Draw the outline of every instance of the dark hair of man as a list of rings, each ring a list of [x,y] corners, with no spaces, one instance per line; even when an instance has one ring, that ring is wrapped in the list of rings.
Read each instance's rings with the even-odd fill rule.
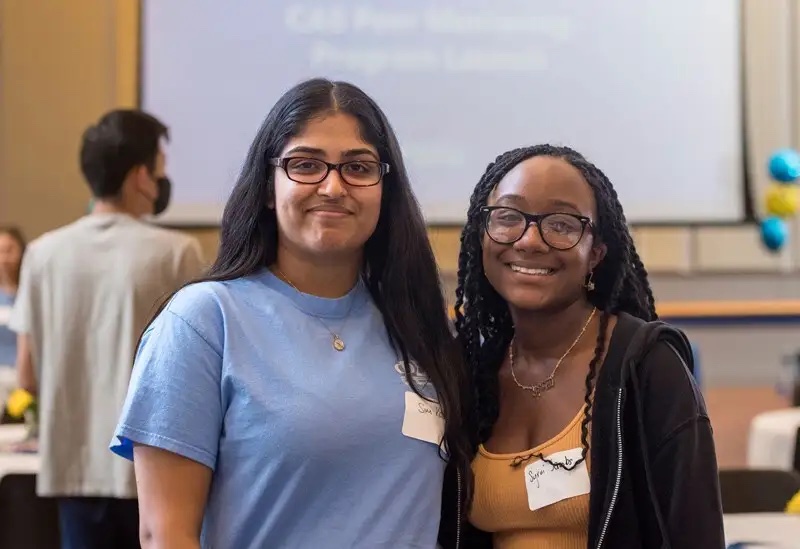
[[[168,129],[161,121],[143,111],[128,109],[119,109],[107,113],[95,124],[86,129],[83,135],[80,153],[80,162],[81,170],[95,198],[106,199],[118,196],[126,177],[132,169],[138,166],[145,166],[150,172],[154,171],[156,158],[159,150],[161,139],[168,139]]]

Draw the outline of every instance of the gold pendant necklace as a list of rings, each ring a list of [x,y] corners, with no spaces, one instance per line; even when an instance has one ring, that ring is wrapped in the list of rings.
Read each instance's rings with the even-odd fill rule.
[[[339,351],[343,351],[345,348],[345,344],[343,340],[336,334],[332,332],[331,332],[333,339],[332,343],[335,350]]]
[[[596,312],[596,306],[592,310],[586,322],[577,337],[572,344],[561,357],[556,364],[551,374],[544,380],[531,385],[525,385],[519,382],[515,373],[514,366],[514,352],[513,350],[515,339],[514,337],[509,345],[509,358],[511,374],[514,381],[518,387],[531,392],[534,398],[538,398],[555,386],[555,376],[558,369],[562,362],[580,340],[588,327]]]
[[[335,350],[340,352],[345,350],[346,346],[345,342],[339,335],[329,328],[327,324],[320,318],[311,314],[311,316],[321,323],[330,334],[332,338],[332,345]],[[302,293],[276,265],[274,269],[281,279],[291,286],[297,293]],[[341,328],[346,324],[353,306],[353,299],[351,299],[350,306],[345,316],[345,321]]]

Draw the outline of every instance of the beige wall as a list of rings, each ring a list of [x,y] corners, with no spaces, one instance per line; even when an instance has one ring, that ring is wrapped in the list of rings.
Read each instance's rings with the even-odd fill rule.
[[[89,195],[77,169],[77,147],[82,130],[108,108],[135,105],[137,84],[137,0],[49,0],[45,3],[28,0],[0,0],[0,221],[20,224],[30,237],[67,222],[83,214]],[[793,21],[800,29],[799,0],[745,0],[747,89],[750,159],[756,188],[762,191],[767,182],[764,166],[770,150],[789,145],[800,146],[800,121],[797,109],[790,100],[800,78],[800,70],[790,64],[800,57],[800,42],[794,45],[798,52],[792,52],[787,21]],[[636,228],[635,237],[646,265],[652,272],[688,274],[746,272],[778,273],[800,269],[800,237],[781,254],[773,255],[761,250],[755,226],[720,228]],[[432,240],[444,271],[455,270],[459,232],[453,229],[431,229]],[[196,231],[210,255],[218,243],[215,229]],[[800,234],[796,222],[793,233]]]
[[[132,78],[122,67],[130,67],[130,63],[117,64],[118,59],[135,47],[134,36],[118,20],[130,19],[135,3],[98,0],[31,2],[24,0],[3,0],[0,4],[0,79],[0,220],[20,224],[30,237],[74,219],[84,211],[89,197],[88,191],[79,174],[77,160],[79,138],[83,129],[106,109],[116,105],[134,105]]]

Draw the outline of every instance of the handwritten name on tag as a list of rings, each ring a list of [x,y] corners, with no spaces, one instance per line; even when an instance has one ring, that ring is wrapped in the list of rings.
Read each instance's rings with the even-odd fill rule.
[[[524,471],[528,500],[530,510],[534,511],[563,500],[590,493],[590,481],[586,461],[582,462],[571,471],[556,467],[543,461],[537,461],[528,465]],[[572,466],[581,456],[581,447],[546,456],[548,460],[568,466]]]
[[[437,403],[428,401],[408,390],[405,394],[405,414],[402,429],[402,433],[406,436],[434,444],[438,446],[441,442],[444,432],[444,417],[440,407]]]

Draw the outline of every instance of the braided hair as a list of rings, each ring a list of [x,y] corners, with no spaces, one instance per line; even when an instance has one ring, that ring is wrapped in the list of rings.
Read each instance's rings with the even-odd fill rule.
[[[572,469],[585,459],[588,451],[588,429],[592,416],[592,393],[598,365],[605,352],[606,335],[610,315],[625,312],[647,321],[656,319],[654,298],[644,266],[635,248],[617,193],[604,173],[579,153],[567,147],[540,145],[507,151],[499,156],[487,168],[471,196],[467,221],[462,233],[456,294],[456,327],[474,383],[473,421],[479,443],[487,440],[498,417],[499,399],[498,371],[513,337],[514,328],[507,303],[491,285],[484,275],[482,257],[482,243],[484,224],[481,208],[486,205],[489,195],[504,176],[519,163],[536,156],[547,156],[563,159],[578,170],[591,188],[596,201],[597,217],[594,221],[594,235],[608,248],[605,257],[593,272],[594,290],[588,294],[588,301],[601,312],[599,332],[593,358],[589,364],[585,382],[584,417],[581,426],[582,457],[570,466],[548,461],[542,455],[535,456],[557,467]]]

